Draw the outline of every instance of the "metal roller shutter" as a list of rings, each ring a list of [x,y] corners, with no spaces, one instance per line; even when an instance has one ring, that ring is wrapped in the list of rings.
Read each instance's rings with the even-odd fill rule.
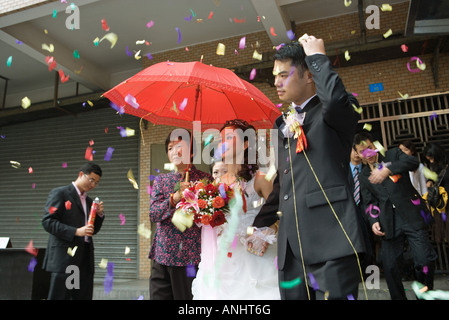
[[[41,224],[44,207],[49,191],[56,187],[66,185],[74,181],[78,174],[80,166],[86,162],[84,153],[92,140],[94,153],[93,161],[101,166],[103,174],[100,184],[88,194],[93,198],[98,197],[104,202],[106,218],[101,231],[94,237],[95,247],[96,279],[104,278],[106,271],[98,266],[102,258],[114,263],[114,278],[136,279],[138,274],[138,236],[137,232],[138,212],[138,192],[126,178],[130,168],[137,180],[139,178],[138,153],[138,131],[139,119],[128,115],[119,115],[111,108],[80,113],[75,117],[70,115],[12,125],[0,128],[0,237],[10,237],[13,248],[25,248],[32,239],[35,248],[46,248],[48,237]],[[121,137],[120,127],[135,129],[135,136]],[[114,148],[110,162],[103,159],[109,147]],[[21,168],[14,168],[9,161],[16,161],[21,164]],[[126,246],[130,249],[129,254],[125,255]],[[123,224],[120,214],[126,218]],[[30,166],[34,172],[29,173]]]

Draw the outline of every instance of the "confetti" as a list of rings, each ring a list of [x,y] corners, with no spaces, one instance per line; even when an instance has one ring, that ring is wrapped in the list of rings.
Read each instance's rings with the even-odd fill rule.
[[[215,12],[211,11],[208,17],[209,21],[211,19],[214,14],[214,13]]]
[[[21,105],[23,109],[27,109],[31,104],[31,102],[29,98],[28,97],[24,97],[21,102]]]
[[[345,7],[349,7],[351,5],[352,1],[350,0],[344,0],[344,3]]]
[[[210,134],[210,135],[206,137],[205,141],[205,145],[204,145],[205,147],[211,143],[214,139],[214,135],[212,134]]]
[[[409,95],[408,94],[404,94],[404,96],[401,92],[397,91],[401,98],[404,99],[408,99]]]
[[[436,112],[434,112],[430,115],[429,119],[430,121],[435,120],[438,116]]]
[[[350,300],[355,300],[354,296],[352,294],[348,294],[350,295],[347,295],[347,299]]]
[[[109,294],[112,291],[113,287],[113,271],[115,264],[110,262],[108,262],[107,267],[107,274],[105,275],[104,282],[104,288],[105,294]]]
[[[364,111],[363,110],[361,106],[359,107],[358,107],[354,104],[352,104],[353,107],[356,112],[360,114]]]
[[[236,23],[245,23],[246,21],[246,19],[245,18],[241,19],[233,18],[233,21]]]
[[[96,37],[93,41],[94,45],[97,46],[98,46],[100,41],[99,37]]]
[[[164,163],[164,170],[170,171],[174,171],[176,170],[176,166],[172,163]]]
[[[407,68],[410,72],[414,73],[422,71],[425,69],[425,64],[421,61],[419,57],[412,57],[407,63]],[[416,61],[417,68],[413,69],[411,68],[410,63],[414,61]]]
[[[127,255],[130,253],[130,249],[127,245],[125,248],[125,250],[124,254]]]
[[[195,265],[194,265],[190,263],[186,266],[187,277],[191,278],[195,278],[196,276],[196,270]]]
[[[48,44],[43,43],[42,45],[42,49],[51,52],[49,53],[54,52],[54,45],[52,44],[46,45]]]
[[[62,84],[63,83],[64,83],[68,81],[69,80],[69,76],[67,74],[67,76],[65,75],[63,70],[61,69],[59,69],[59,76]]]
[[[387,38],[393,34],[392,29],[390,29],[382,35],[384,36],[382,37]]]
[[[435,182],[438,180],[438,174],[435,172],[424,166],[422,172],[423,170],[423,175],[427,178],[425,179],[431,180]]]
[[[372,129],[372,125],[367,123],[365,123],[363,127],[364,130],[371,131]]]
[[[21,163],[16,161],[10,161],[11,166],[16,169],[20,168],[21,167]]]
[[[347,49],[345,52],[345,57],[346,61],[349,61],[351,57],[350,58],[349,52]]]
[[[179,107],[180,112],[181,111],[184,111],[185,107],[186,107],[188,102],[188,98],[184,98]]]
[[[34,269],[37,264],[38,261],[37,260],[35,257],[32,257],[28,266],[28,271],[30,272],[34,272]]]
[[[415,200],[411,199],[411,201],[414,205],[418,206],[416,205],[420,205],[420,198],[419,198]]]
[[[408,50],[408,49],[407,45],[403,44],[401,45],[401,49],[405,54]]]
[[[179,44],[182,40],[181,32],[179,28],[177,27],[175,28],[178,34],[178,39],[177,43]]]
[[[122,212],[121,214],[120,212],[119,217],[121,221],[120,225],[124,225],[126,223],[126,219],[124,214]]]
[[[65,206],[66,210],[70,210],[71,209],[71,205],[72,205],[70,201],[68,199],[65,203]]]
[[[365,211],[365,214],[368,214],[369,213],[371,217],[375,219],[376,218],[378,217],[380,213],[380,209],[379,207],[372,204],[371,203]],[[373,209],[377,211],[377,214],[373,214],[372,211]]]
[[[85,159],[89,161],[93,161],[93,148],[91,147],[87,147],[85,153]]]
[[[148,28],[150,28],[154,26],[154,21],[152,20],[150,21],[146,24],[147,29]]]
[[[119,127],[120,131],[120,135],[123,137],[130,137],[135,135],[135,130],[128,127],[124,128],[123,127]]]
[[[260,61],[262,60],[262,54],[258,53],[257,50],[254,50],[252,58]]]
[[[101,19],[102,28],[103,30],[108,32],[110,29],[106,21],[106,19]]]
[[[286,32],[288,33],[286,33],[288,38],[293,41],[295,38],[296,38],[294,33],[291,29]]]
[[[381,11],[385,12],[386,11],[392,11],[392,6],[388,4],[382,4],[381,9],[380,7]]]
[[[314,291],[318,290],[319,288],[319,286],[317,282],[312,273],[309,272],[308,277],[309,275],[310,282]]]
[[[385,148],[381,145],[379,141],[374,141],[373,143],[376,148],[380,154],[381,153],[384,157],[385,155]]]
[[[34,240],[30,240],[30,241],[26,248],[25,247],[25,251],[35,256],[37,256],[38,252],[38,249],[34,248],[33,241]]]
[[[140,223],[138,227],[138,231],[137,231],[139,235],[144,237],[148,239],[152,238],[151,237],[151,229],[145,227],[144,223]]]
[[[50,205],[49,212],[50,214],[54,214],[58,209],[57,207],[51,206]]]
[[[112,32],[111,32],[102,37],[99,41],[100,42],[101,42],[105,39],[109,41],[111,44],[111,48],[110,46],[111,50],[115,45],[118,39],[118,35]]]
[[[74,50],[73,55],[75,59],[80,59],[80,56],[78,50]]]
[[[278,35],[275,33],[274,27],[270,27],[270,31],[271,35],[275,37],[276,36]]]
[[[12,58],[14,57],[10,56],[9,56],[7,60],[7,67],[11,67],[12,62]]]
[[[218,43],[216,51],[217,56],[218,55],[225,55],[225,45],[222,43]]]
[[[239,42],[239,49],[243,50],[244,49],[245,49],[246,42],[246,38],[245,36],[241,38]]]
[[[125,100],[125,102],[129,104],[132,107],[136,109],[140,108],[139,107],[139,103],[138,105],[136,98],[130,94],[127,94],[127,95],[124,100]]]
[[[56,62],[54,58],[55,57],[49,56],[46,57],[46,62],[49,67],[49,71],[52,71],[56,66]]]
[[[275,165],[273,164],[272,164],[269,169],[266,175],[265,174],[265,178],[267,181],[271,181],[274,176],[275,175],[277,170],[276,169]]]
[[[75,254],[77,250],[78,246],[74,246],[73,249],[69,247],[68,248],[67,253],[71,256],[73,257]]]
[[[301,280],[299,277],[290,281],[282,281],[279,283],[281,288],[287,289],[291,289],[300,284],[301,284]]]
[[[113,153],[115,149],[111,147],[108,147],[108,148],[104,157],[104,161],[110,161],[112,156],[112,152]]]
[[[108,259],[105,259],[103,257],[98,265],[101,269],[106,269],[108,263]]]
[[[139,188],[137,183],[135,179],[133,174],[132,169],[129,169],[128,174],[127,172],[127,177],[129,181],[130,181],[134,188],[134,189],[138,189]]]
[[[253,68],[250,73],[249,80],[254,80],[254,79],[256,75],[256,70],[257,69]]]

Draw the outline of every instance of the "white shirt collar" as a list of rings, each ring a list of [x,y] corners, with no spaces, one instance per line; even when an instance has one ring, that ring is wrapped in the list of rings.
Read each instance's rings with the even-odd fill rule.
[[[302,105],[298,105],[293,102],[292,101],[292,106],[295,108],[300,108],[302,110],[307,104],[310,100],[316,96],[316,94],[315,94],[312,96],[301,104]]]

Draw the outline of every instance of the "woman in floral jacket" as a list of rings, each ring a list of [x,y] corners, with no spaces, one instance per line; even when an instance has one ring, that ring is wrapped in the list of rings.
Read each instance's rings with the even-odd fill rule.
[[[177,167],[175,171],[158,175],[154,181],[149,214],[150,220],[157,225],[149,256],[153,260],[150,281],[150,300],[173,299],[188,300],[192,299],[191,286],[198,265],[200,261],[201,235],[200,230],[195,224],[191,227],[182,232],[171,222],[175,209],[176,204],[182,199],[182,191],[190,185],[185,178],[187,171],[189,182],[205,179],[213,180],[212,176],[196,169],[194,165],[189,165],[192,155],[188,158],[191,133],[183,129],[175,129],[168,136],[165,143],[166,151],[170,162]]]

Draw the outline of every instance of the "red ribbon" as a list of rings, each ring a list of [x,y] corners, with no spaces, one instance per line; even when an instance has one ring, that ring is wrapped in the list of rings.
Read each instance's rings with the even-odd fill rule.
[[[307,149],[307,141],[305,135],[305,134],[302,127],[300,125],[299,127],[300,133],[298,138],[297,140],[296,153],[300,153],[301,152],[305,149]]]

